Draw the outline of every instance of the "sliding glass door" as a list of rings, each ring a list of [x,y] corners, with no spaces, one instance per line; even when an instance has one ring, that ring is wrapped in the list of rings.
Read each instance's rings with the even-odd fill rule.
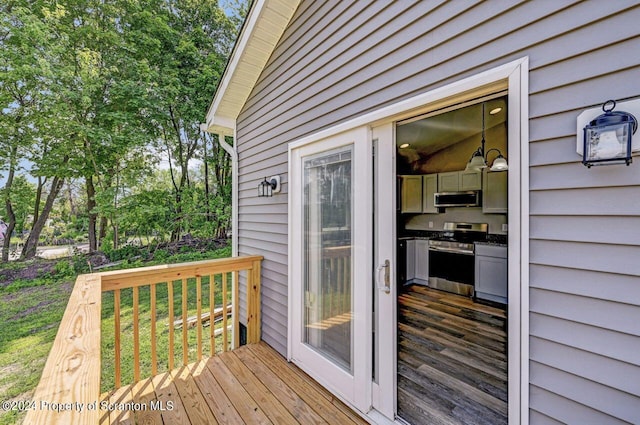
[[[366,129],[360,129],[291,150],[291,190],[290,194],[291,214],[291,281],[292,311],[290,324],[292,338],[291,359],[317,380],[358,408],[366,412],[370,406],[371,348],[371,309],[369,284],[371,280],[371,218],[367,212],[371,204],[371,149],[369,133]]]

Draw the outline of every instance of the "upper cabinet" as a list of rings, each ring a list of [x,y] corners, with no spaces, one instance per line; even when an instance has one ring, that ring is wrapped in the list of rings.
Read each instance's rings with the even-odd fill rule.
[[[438,192],[453,192],[482,190],[484,183],[486,198],[487,183],[483,181],[483,173],[478,171],[457,171],[423,175],[401,175],[401,213],[440,213],[434,202],[434,194]],[[505,211],[493,210],[486,211],[483,206],[483,212],[506,212],[506,204]],[[506,175],[506,173],[490,173],[493,174],[502,174]],[[488,195],[491,197],[496,195]]]
[[[439,192],[455,192],[459,191],[459,172],[449,172],[441,173],[437,174],[438,186]]]
[[[508,213],[508,172],[493,172],[486,170],[483,173],[483,199],[482,203],[483,207],[483,213]]]
[[[401,213],[421,213],[422,211],[423,175],[402,175],[401,192]]]
[[[482,173],[478,171],[457,171],[453,172],[438,173],[438,192],[454,192],[463,191],[482,190]]]
[[[482,172],[478,171],[461,171],[459,173],[460,191],[482,190]]]
[[[435,207],[434,196],[437,191],[438,193],[438,175],[436,174],[423,175],[423,188],[422,211],[424,213],[438,213],[437,207]]]

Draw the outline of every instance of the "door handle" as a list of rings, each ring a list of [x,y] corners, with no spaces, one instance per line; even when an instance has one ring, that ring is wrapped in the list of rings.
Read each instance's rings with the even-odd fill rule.
[[[387,259],[384,264],[378,266],[376,270],[376,282],[378,289],[386,293],[390,293],[390,261]],[[384,270],[384,279],[382,283],[380,277],[380,272]]]

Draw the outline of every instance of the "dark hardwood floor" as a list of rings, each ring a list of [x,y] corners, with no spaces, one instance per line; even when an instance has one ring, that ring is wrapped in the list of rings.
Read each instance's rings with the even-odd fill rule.
[[[418,285],[406,286],[399,296],[398,369],[398,413],[401,418],[413,425],[494,425],[507,424],[507,395],[506,314],[504,309],[477,303],[468,298]]]

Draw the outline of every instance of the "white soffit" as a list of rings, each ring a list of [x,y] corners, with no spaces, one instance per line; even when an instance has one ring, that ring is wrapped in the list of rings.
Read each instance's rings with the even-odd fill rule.
[[[299,0],[255,0],[250,10],[230,58],[221,81],[217,89],[206,116],[206,131],[223,134],[232,135],[235,127],[235,122],[240,112],[283,33],[299,4]]]

